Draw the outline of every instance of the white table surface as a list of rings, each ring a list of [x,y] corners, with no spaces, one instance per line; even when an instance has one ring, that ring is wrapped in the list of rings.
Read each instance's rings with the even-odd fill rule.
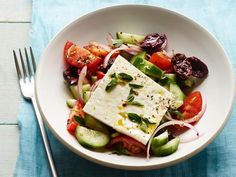
[[[31,0],[0,0],[0,67],[0,177],[8,177],[13,176],[16,160],[17,156],[19,152],[19,133],[17,119],[17,114],[19,110],[19,105],[22,100],[19,89],[17,81],[17,77],[14,64],[12,50],[29,46],[29,35],[31,24]]]

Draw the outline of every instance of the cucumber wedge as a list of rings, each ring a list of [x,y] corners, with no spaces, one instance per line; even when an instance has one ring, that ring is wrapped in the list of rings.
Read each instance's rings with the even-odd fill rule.
[[[169,80],[169,82],[176,83],[176,74],[174,74],[168,73],[170,74],[165,74],[165,75]]]
[[[69,89],[73,97],[73,98],[78,99],[79,95],[78,97],[78,92],[77,85],[69,85]]]
[[[83,146],[90,148],[101,148],[107,145],[108,144],[110,139],[109,136],[101,132],[94,130],[89,129],[81,126],[77,126],[75,133],[75,135],[79,143]]]
[[[166,131],[161,134],[153,138],[152,142],[151,143],[151,149],[154,150],[159,147],[167,143],[168,141],[168,131]]]
[[[153,78],[158,79],[162,78],[164,74],[164,72],[159,68],[145,59],[146,57],[146,52],[142,52],[132,57],[130,62],[137,68],[145,74]]]
[[[177,137],[173,139],[164,145],[161,146],[154,149],[152,149],[153,154],[156,156],[166,156],[171,154],[175,152],[177,152],[175,151],[179,148],[178,147],[180,141],[181,140]]]
[[[109,135],[110,133],[107,126],[93,117],[89,115],[86,115],[84,121],[85,119],[85,126],[88,128],[102,132]]]
[[[91,91],[85,91],[83,94],[84,103],[85,101],[86,103],[89,99],[91,94]]]
[[[170,83],[169,90],[174,96],[175,98],[174,97],[174,102],[172,107],[175,109],[179,108],[183,103],[185,96],[185,95],[177,84],[173,83]]]
[[[84,84],[82,87],[83,92],[88,91],[90,91],[91,87],[90,84]]]
[[[69,108],[73,108],[73,107],[75,104],[77,100],[73,99],[67,99],[66,103]]]
[[[123,43],[130,44],[136,44],[142,42],[144,40],[145,36],[141,35],[127,33],[121,32],[117,32],[116,35],[117,39],[122,39],[123,41]]]

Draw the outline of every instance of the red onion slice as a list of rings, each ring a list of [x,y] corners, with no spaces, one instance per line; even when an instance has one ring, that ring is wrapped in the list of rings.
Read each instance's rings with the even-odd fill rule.
[[[106,37],[106,41],[107,40],[109,46],[113,46],[113,41],[114,39],[111,33],[109,31]]]
[[[182,121],[173,120],[162,124],[158,127],[157,128],[151,136],[147,146],[147,160],[149,160],[150,153],[150,149],[151,143],[153,138],[156,134],[158,132],[162,129],[168,126],[175,125],[185,126],[195,131],[197,136],[199,136],[199,132],[198,131],[195,127],[190,124],[186,123]]]
[[[83,99],[83,95],[82,86],[87,74],[87,66],[85,65],[82,69],[79,75],[77,87],[78,91],[78,95],[80,100],[85,101]]]
[[[118,51],[124,50],[127,48],[121,47],[114,49],[106,56],[104,60],[103,67],[106,68],[111,57],[114,53]]]

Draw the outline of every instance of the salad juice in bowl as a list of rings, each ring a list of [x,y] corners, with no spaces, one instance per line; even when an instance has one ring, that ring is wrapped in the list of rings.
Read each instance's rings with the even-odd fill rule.
[[[36,87],[38,104],[47,124],[57,138],[69,148],[81,156],[100,164],[116,168],[141,170],[146,169],[155,169],[174,164],[192,156],[208,145],[215,137],[223,127],[230,113],[234,95],[234,81],[231,66],[222,48],[208,32],[196,23],[185,17],[169,10],[156,7],[139,5],[124,5],[111,7],[99,10],[84,16],[73,22],[63,29],[51,42],[42,56],[37,75]],[[228,83],[222,84],[218,83],[221,79]],[[224,70],[224,76],[219,72]]]

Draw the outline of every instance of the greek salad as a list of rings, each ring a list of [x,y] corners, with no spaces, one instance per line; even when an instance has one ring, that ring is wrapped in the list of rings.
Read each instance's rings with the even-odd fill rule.
[[[68,40],[64,47],[64,54],[65,68],[63,75],[66,84],[71,93],[71,97],[66,102],[70,110],[67,123],[67,129],[78,141],[83,146],[92,150],[135,156],[167,156],[177,151],[179,144],[194,140],[199,137],[199,132],[194,126],[202,117],[206,109],[206,102],[201,92],[193,89],[204,80],[208,74],[208,66],[198,58],[173,51],[167,53],[167,35],[155,33],[145,35],[133,34],[122,32],[117,32],[115,38],[109,32],[107,36],[107,45],[92,41],[83,47]],[[196,133],[189,140],[181,139],[178,135],[190,129]]]

